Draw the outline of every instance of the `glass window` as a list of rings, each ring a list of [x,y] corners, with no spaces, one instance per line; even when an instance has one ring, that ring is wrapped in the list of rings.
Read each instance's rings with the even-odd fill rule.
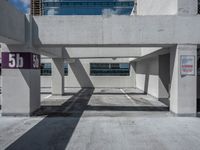
[[[130,70],[129,63],[91,63],[90,66],[90,75],[93,76],[129,76],[130,74]]]
[[[52,70],[51,63],[41,63],[41,76],[51,76],[52,74]],[[64,65],[64,76],[68,76],[68,65],[66,62]]]
[[[51,76],[52,71],[51,64],[52,63],[41,63],[41,76]]]
[[[100,15],[104,14],[104,9],[108,9],[108,7],[111,11],[109,12],[112,13],[120,15],[130,15],[134,6],[134,1],[125,1],[117,2],[109,0],[95,1],[56,1],[46,0],[42,2],[42,10],[43,15]]]
[[[64,65],[64,76],[68,76],[68,64],[66,62]]]

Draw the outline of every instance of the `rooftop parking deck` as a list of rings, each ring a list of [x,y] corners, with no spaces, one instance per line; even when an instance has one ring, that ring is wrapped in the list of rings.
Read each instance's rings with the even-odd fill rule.
[[[109,150],[122,150],[120,149],[129,150],[158,150],[162,149],[171,150],[195,149],[199,147],[200,137],[199,126],[200,122],[199,118],[191,117],[175,117],[170,113],[166,111],[136,111],[110,110],[103,111],[97,110],[84,110],[86,105],[86,101],[90,100],[88,104],[91,105],[99,106],[98,100],[103,105],[118,105],[122,105],[122,98],[124,101],[123,105],[133,104],[123,94],[119,93],[116,97],[112,97],[113,92],[116,92],[116,90],[107,91],[107,95],[102,91],[97,90],[92,97],[88,96],[93,92],[89,89],[80,91],[83,97],[78,99],[70,109],[68,114],[61,116],[58,113],[57,116],[51,115],[40,116],[28,118],[20,117],[0,117],[1,126],[0,127],[0,149],[14,150],[29,149],[39,149],[82,150],[100,150],[104,149]],[[54,96],[42,101],[43,106],[54,105],[59,105],[63,103],[61,98]],[[60,103],[52,103],[52,100],[59,99]],[[73,97],[73,93],[63,96],[66,97]],[[107,102],[103,101],[105,97],[109,98]]]

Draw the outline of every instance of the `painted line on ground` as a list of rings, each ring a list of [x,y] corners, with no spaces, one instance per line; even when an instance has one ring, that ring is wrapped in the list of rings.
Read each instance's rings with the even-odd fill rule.
[[[132,98],[122,89],[119,90],[128,98],[128,99],[132,101]]]
[[[135,104],[134,100],[122,89],[119,90],[125,95],[127,99],[131,101],[131,102]]]
[[[47,99],[51,96],[53,96],[51,94],[43,98],[46,99]]]

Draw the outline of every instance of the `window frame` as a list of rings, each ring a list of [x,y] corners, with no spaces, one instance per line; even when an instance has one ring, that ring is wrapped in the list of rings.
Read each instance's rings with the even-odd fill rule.
[[[52,76],[52,64],[51,63],[41,63],[40,68],[40,76]],[[50,68],[43,68],[42,65],[44,64],[45,67],[45,64],[50,64]],[[47,69],[46,71],[44,70]],[[48,71],[49,71],[49,72],[48,73]]]
[[[123,77],[127,76],[126,77],[130,76],[130,63],[120,62],[114,63],[104,63],[92,62],[94,63],[90,63],[90,76],[98,76],[96,77],[101,76],[109,76],[118,77],[125,76]],[[98,68],[100,69],[96,68],[96,69],[93,67],[92,69],[92,65],[95,64],[107,64],[110,66],[107,68]],[[114,64],[118,64],[120,68],[121,63],[122,64],[127,64],[128,66],[128,68],[122,68],[116,69],[118,68],[112,68],[112,65]],[[101,73],[97,73],[93,72],[93,70],[103,70],[101,71],[105,70],[105,71],[107,70],[108,72],[107,73],[103,72]],[[128,72],[127,73],[117,72],[119,69],[119,71],[124,69],[125,70],[127,69]],[[113,71],[115,72],[112,72]]]

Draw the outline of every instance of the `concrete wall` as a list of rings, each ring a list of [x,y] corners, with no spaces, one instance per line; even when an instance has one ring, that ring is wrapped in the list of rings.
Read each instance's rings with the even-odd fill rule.
[[[39,71],[37,70],[28,70],[24,69],[19,70],[15,69],[6,69],[2,70],[2,103],[1,101],[2,107],[2,113],[6,115],[12,114],[16,114],[27,115],[37,109],[40,105],[40,97],[39,93],[37,93],[39,86]]]
[[[9,44],[13,44],[24,43],[25,41],[25,23],[26,19],[25,15],[17,10],[16,8],[6,1],[5,0],[1,0],[0,3],[0,24],[1,22],[0,29],[0,42]]]
[[[198,0],[178,0],[178,7],[177,12],[178,10],[177,14],[180,15],[196,15],[198,10]]]
[[[142,60],[136,63],[136,87],[141,90],[153,96],[158,98],[159,94],[159,75],[158,77],[159,71],[158,69],[159,65],[159,60],[157,55],[156,57],[152,57],[144,60]]]
[[[68,76],[65,76],[65,87],[118,87],[116,88],[125,87],[134,87],[135,85],[135,79],[134,70],[131,65],[130,68],[130,76],[90,76],[90,62],[105,63],[128,63],[129,61],[129,59],[123,58],[125,59],[120,58],[122,59],[115,59],[117,60],[109,59],[76,59],[75,63],[70,63],[68,66]],[[41,87],[51,87],[52,82],[51,81],[51,77],[47,76],[41,76]],[[51,62],[50,59],[46,59],[45,62]]]
[[[193,15],[197,14],[197,0],[147,0],[137,0],[137,15]]]
[[[175,15],[177,12],[177,0],[137,0],[137,15]]]
[[[141,90],[157,98],[162,99],[167,99],[169,96],[169,88],[170,78],[169,61],[170,59],[169,54],[164,54],[166,55],[159,55],[146,58],[136,62],[136,87]]]
[[[141,55],[142,57],[146,55],[150,54],[159,50],[160,49],[162,48],[160,47],[147,47],[149,48],[142,47],[141,50]]]
[[[131,46],[147,46],[162,47],[168,45],[173,45],[178,43],[185,44],[195,44],[200,43],[200,36],[199,32],[200,16],[171,16],[166,16],[113,16],[109,17],[99,16],[48,16],[34,17],[33,32],[33,39],[34,45],[38,46],[42,45],[65,45],[66,47],[75,46],[98,46],[107,45],[116,46],[120,45]]]

